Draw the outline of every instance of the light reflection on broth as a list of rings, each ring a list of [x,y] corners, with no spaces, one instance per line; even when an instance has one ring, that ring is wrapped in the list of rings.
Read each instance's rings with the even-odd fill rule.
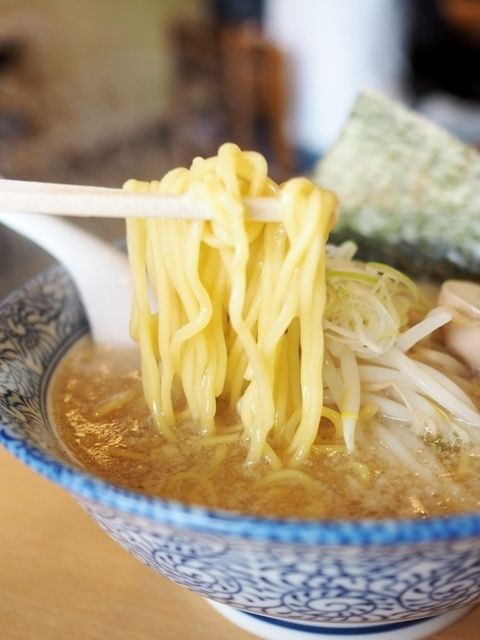
[[[348,455],[343,445],[330,445],[333,426],[327,422],[323,424],[309,461],[295,469],[283,469],[274,473],[267,464],[248,468],[244,466],[246,443],[240,442],[240,431],[233,416],[223,414],[217,421],[215,438],[205,439],[190,422],[176,426],[174,442],[167,442],[154,426],[143,396],[136,353],[95,347],[85,340],[73,348],[59,366],[51,386],[51,412],[60,437],[75,460],[89,471],[118,485],[157,496],[255,514],[313,518],[348,519],[444,515],[478,509],[480,505],[476,478],[480,471],[480,452],[474,444],[462,447],[455,444],[428,442],[409,432],[403,456],[410,456],[409,466],[368,431],[368,427],[359,426],[355,453]],[[388,431],[406,427],[388,424]]]

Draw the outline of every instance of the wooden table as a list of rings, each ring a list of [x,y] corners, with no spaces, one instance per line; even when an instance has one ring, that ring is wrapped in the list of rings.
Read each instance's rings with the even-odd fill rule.
[[[108,538],[67,493],[18,462],[0,447],[0,640],[248,640],[252,637],[223,619],[201,598],[170,582],[143,565]],[[432,636],[436,640],[475,640],[480,637],[480,608],[443,633]]]

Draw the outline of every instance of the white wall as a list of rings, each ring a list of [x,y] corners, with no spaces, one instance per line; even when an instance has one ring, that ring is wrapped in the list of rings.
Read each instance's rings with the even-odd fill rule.
[[[201,17],[206,2],[199,0],[0,0],[0,35],[25,31],[27,25],[35,35],[35,53],[42,82],[42,96],[45,101],[45,124],[44,143],[53,149],[80,152],[134,133],[140,128],[163,117],[169,106],[169,78],[171,62],[168,39],[169,28],[174,21],[183,16]]]
[[[296,146],[313,153],[319,153],[325,150],[336,138],[359,88],[366,86],[380,90],[389,95],[399,97],[401,93],[400,78],[402,67],[402,43],[404,30],[401,0],[267,0],[266,19],[267,35],[280,46],[287,56],[290,76],[291,104],[291,118],[288,127],[290,141]]]

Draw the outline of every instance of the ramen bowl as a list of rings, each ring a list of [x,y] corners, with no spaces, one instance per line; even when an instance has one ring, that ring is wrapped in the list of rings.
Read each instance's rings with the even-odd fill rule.
[[[75,465],[57,437],[48,412],[48,387],[52,372],[66,351],[89,330],[75,287],[63,269],[56,267],[41,274],[6,299],[0,307],[0,441],[16,457],[69,492],[114,540],[145,564],[204,597],[225,616],[260,638],[302,640],[317,638],[410,639],[427,637],[462,616],[471,606],[480,601],[480,513],[420,520],[346,521],[304,521],[255,517],[152,498],[111,485]]]

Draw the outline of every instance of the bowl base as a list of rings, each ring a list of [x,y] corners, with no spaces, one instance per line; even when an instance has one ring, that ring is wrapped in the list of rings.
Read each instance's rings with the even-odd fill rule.
[[[227,619],[241,628],[263,640],[315,640],[339,638],[343,640],[419,640],[427,637],[449,626],[468,613],[472,607],[466,607],[441,615],[405,622],[355,626],[302,623],[297,623],[282,619],[268,617],[241,611],[226,605],[207,600],[211,606]]]

